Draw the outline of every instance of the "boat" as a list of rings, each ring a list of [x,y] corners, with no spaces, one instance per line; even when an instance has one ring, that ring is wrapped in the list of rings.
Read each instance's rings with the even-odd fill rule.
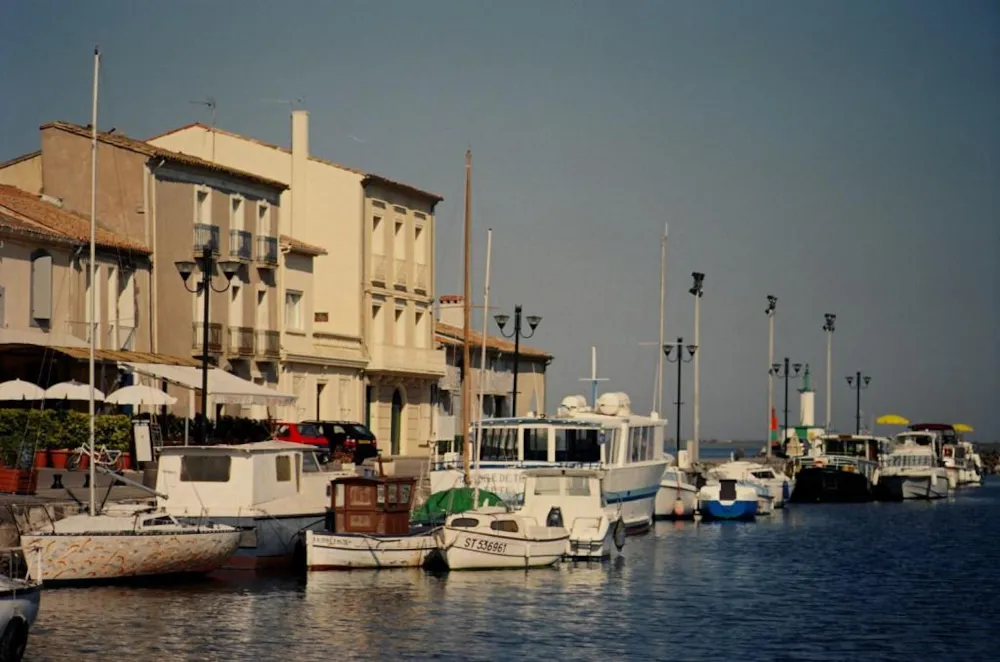
[[[528,568],[539,568],[553,565],[565,556],[570,535],[564,527],[540,523],[534,517],[511,511],[508,507],[487,507],[448,517],[442,527],[435,531],[439,558],[449,570]]]
[[[667,461],[659,454],[663,444],[664,419],[632,415],[627,394],[606,393],[599,397],[596,412],[588,408],[584,396],[572,396],[565,398],[556,416],[484,419],[471,429],[479,448],[477,479],[481,487],[497,494],[514,507],[522,505],[526,470],[545,468],[580,468],[604,470],[603,497],[608,505],[621,506],[621,516],[630,532],[646,529],[652,523],[656,497]],[[453,454],[432,459],[431,488],[434,492],[460,486],[463,480],[462,459]]]
[[[668,457],[668,464],[663,473],[655,500],[655,517],[659,519],[685,519],[692,518],[697,508],[697,500],[698,487],[691,479],[688,473],[671,462]]]
[[[531,516],[537,521],[546,520],[569,531],[569,536],[565,557],[570,560],[601,560],[609,557],[615,547],[620,552],[625,543],[626,526],[620,514],[621,506],[606,505],[602,499],[604,474],[602,470],[582,469],[536,469],[525,472],[526,479],[523,505],[519,512]]]
[[[944,467],[937,453],[935,445],[936,436],[930,431],[908,431],[895,436],[896,445],[882,463],[881,473],[876,489],[876,495],[879,500],[892,501],[911,499],[935,499],[948,497],[949,488],[948,470]]]
[[[764,506],[770,497],[764,497],[756,486],[735,479],[721,477],[710,472],[707,481],[697,492],[698,512],[704,520],[755,520],[763,504]]]
[[[308,529],[322,529],[326,521],[331,481],[336,478],[357,475],[358,469],[326,470],[311,447],[298,443],[270,440],[227,446],[189,446],[165,447],[160,455],[156,483],[158,509],[183,521],[200,522],[206,519],[234,527],[240,532],[238,548],[226,564],[227,568],[252,570],[294,564],[305,553],[305,542],[301,533]]]
[[[891,443],[885,438],[863,435],[841,435],[830,434],[819,436],[813,441],[808,455],[794,458],[792,462],[794,483],[790,502],[866,502],[873,500],[875,487],[879,481],[881,457],[889,450]]]
[[[241,533],[234,528],[207,522],[194,524],[182,523],[167,514],[134,507],[116,510],[98,508],[95,490],[95,461],[90,461],[88,511],[55,521],[21,535],[21,545],[30,571],[35,568],[34,580],[65,582],[115,580],[144,576],[186,573],[204,573],[219,567],[235,552]],[[95,49],[94,70],[94,95],[92,124],[91,199],[89,254],[90,282],[95,282],[96,187],[97,167],[97,85],[100,55]],[[88,451],[91,458],[95,457],[95,334],[89,334],[89,432]],[[96,288],[89,288],[90,319],[96,319]]]
[[[376,569],[422,567],[437,546],[433,534],[435,527],[421,525],[411,526],[410,515],[416,491],[416,478],[409,477],[363,476],[340,477],[331,482],[331,503],[324,530],[307,529],[304,534],[307,570]]]
[[[0,660],[7,662],[20,662],[23,658],[28,642],[30,629],[38,615],[42,585],[39,581],[28,578],[15,578],[0,573]]]
[[[976,450],[973,444],[963,440],[958,443],[966,449],[966,456],[968,460],[968,478],[966,485],[972,487],[981,487],[984,473],[984,468],[981,456]]]
[[[935,423],[917,423],[909,426],[907,431],[916,432],[925,432],[933,437],[933,449],[936,455],[941,461],[946,470],[949,482],[949,490],[958,489],[960,469],[953,459],[954,449],[959,441],[954,425]]]
[[[791,488],[789,478],[782,472],[767,465],[755,462],[737,460],[722,464],[714,468],[713,472],[721,477],[735,479],[757,487],[762,494],[770,498],[769,504],[765,504],[765,508],[769,505],[774,508],[782,508],[790,496]],[[762,511],[757,514],[766,514]]]

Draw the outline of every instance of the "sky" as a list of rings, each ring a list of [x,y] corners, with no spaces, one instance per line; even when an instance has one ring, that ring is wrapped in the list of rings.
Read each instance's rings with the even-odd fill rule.
[[[464,151],[472,149],[475,290],[481,293],[487,227],[493,229],[491,305],[511,314],[516,303],[544,319],[529,343],[554,353],[548,386],[549,410],[566,394],[589,393],[590,347],[596,346],[601,389],[628,392],[637,411],[651,409],[658,348],[659,312],[660,237],[669,223],[665,325],[667,338],[693,336],[692,271],[706,273],[700,318],[701,438],[763,438],[767,429],[767,294],[778,296],[774,354],[811,365],[818,423],[825,418],[826,343],[823,314],[834,313],[832,389],[834,428],[853,431],[856,403],[844,377],[859,371],[872,378],[861,405],[866,418],[891,412],[915,419],[972,424],[981,440],[1000,438],[1000,5],[991,1],[880,0],[729,2],[511,0],[338,2],[231,0],[163,2],[7,0],[0,23],[0,160],[39,148],[38,125],[55,120],[89,123],[93,45],[103,50],[99,126],[143,138],[210,116],[198,100],[215,98],[220,128],[288,145],[290,99],[310,111],[311,153],[443,194],[437,213],[437,295],[461,292]],[[665,414],[675,426],[676,364],[665,368]],[[684,365],[682,432],[690,436],[692,365]],[[774,400],[782,417],[785,384],[777,382]],[[797,418],[797,381],[791,381],[790,411]]]

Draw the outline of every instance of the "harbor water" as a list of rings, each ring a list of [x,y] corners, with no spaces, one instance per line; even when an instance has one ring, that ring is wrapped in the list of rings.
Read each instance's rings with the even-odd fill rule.
[[[41,614],[31,636],[26,659],[38,662],[72,659],[225,660],[431,659],[436,660],[963,660],[997,659],[998,642],[994,629],[1000,614],[1000,477],[990,477],[982,488],[965,490],[945,501],[840,505],[793,505],[755,523],[658,523],[649,534],[629,539],[622,557],[599,565],[565,565],[547,570],[434,574],[406,570],[250,578],[236,575],[181,584],[48,590],[43,594]]]

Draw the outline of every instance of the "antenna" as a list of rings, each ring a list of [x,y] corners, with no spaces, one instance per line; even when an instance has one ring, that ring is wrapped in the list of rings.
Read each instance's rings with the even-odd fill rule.
[[[581,378],[577,381],[582,381],[591,382],[592,406],[596,408],[598,387],[598,382],[607,381],[609,380],[606,378],[597,378],[596,347],[592,345],[591,350],[592,358],[591,362],[592,366],[591,372],[591,376],[587,378]]]
[[[260,99],[261,102],[266,103],[275,103],[288,105],[290,111],[297,106],[301,107],[304,103],[304,98],[300,97],[292,99],[286,99],[266,98]]]
[[[214,97],[209,96],[205,100],[195,101],[190,101],[190,103],[206,106],[209,109],[211,117],[211,136],[212,140],[211,149],[211,156],[210,161],[215,162],[215,132],[217,116],[217,103]]]

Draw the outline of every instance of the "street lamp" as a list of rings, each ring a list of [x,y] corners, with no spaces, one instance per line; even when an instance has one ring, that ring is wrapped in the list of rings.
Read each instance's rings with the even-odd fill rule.
[[[767,295],[768,306],[765,312],[768,316],[769,330],[768,378],[768,409],[767,414],[768,428],[766,450],[767,457],[770,457],[772,452],[770,435],[771,429],[772,412],[774,407],[773,398],[773,374],[770,369],[774,362],[774,320],[776,309],[777,297],[772,295]]]
[[[682,364],[691,362],[696,354],[697,345],[692,344],[685,347],[683,343],[683,338],[678,338],[675,344],[664,344],[662,348],[667,362],[678,363],[677,376],[676,425],[676,433],[675,444],[677,456],[674,460],[679,462],[681,427],[681,394]],[[675,356],[671,358],[672,350],[676,345],[677,351]],[[686,347],[689,356],[684,358],[684,351]]]
[[[497,314],[494,318],[502,335],[506,338],[513,338],[515,346],[514,353],[512,407],[512,416],[517,416],[517,409],[519,354],[519,342],[521,338],[527,339],[532,337],[542,318],[538,316],[530,315],[525,318],[531,330],[527,333],[522,333],[522,305],[515,305],[514,327],[510,335],[506,334],[504,329],[511,317],[506,314]]]
[[[863,376],[859,370],[854,376],[847,376],[846,379],[850,389],[857,391],[856,408],[856,434],[860,434],[861,422],[861,391],[867,389],[871,380],[871,376]]]
[[[194,293],[201,293],[203,300],[202,375],[201,404],[202,417],[200,423],[200,443],[205,446],[208,442],[207,419],[208,370],[209,366],[209,297],[210,290],[221,293],[229,289],[232,279],[239,270],[240,262],[225,260],[218,263],[226,279],[226,285],[220,289],[215,287],[212,283],[215,267],[212,245],[210,241],[204,246],[200,257],[196,261],[176,261],[175,265],[187,291]],[[188,286],[188,281],[197,266],[201,269],[202,280],[192,288]]]
[[[789,380],[798,378],[802,367],[802,363],[795,363],[790,366],[790,359],[785,356],[783,364],[777,363],[772,364],[770,371],[772,375],[779,379],[783,379],[785,383],[784,390],[784,416],[782,430],[784,430],[782,442],[784,447],[784,442],[787,438],[788,422],[788,416]],[[768,445],[770,448],[770,441]]]
[[[694,358],[693,373],[694,378],[693,407],[693,435],[694,451],[692,460],[697,460],[699,456],[700,428],[700,354],[696,354]],[[694,346],[698,347],[700,343],[700,300],[704,294],[703,285],[705,274],[698,272],[692,272],[693,286],[689,289],[689,293],[694,296],[695,303],[694,318]]]
[[[826,382],[826,424],[825,428],[828,433],[831,429],[832,393],[831,379],[832,371],[832,338],[835,327],[836,315],[828,313],[825,316],[825,323],[822,328],[827,334]]]

